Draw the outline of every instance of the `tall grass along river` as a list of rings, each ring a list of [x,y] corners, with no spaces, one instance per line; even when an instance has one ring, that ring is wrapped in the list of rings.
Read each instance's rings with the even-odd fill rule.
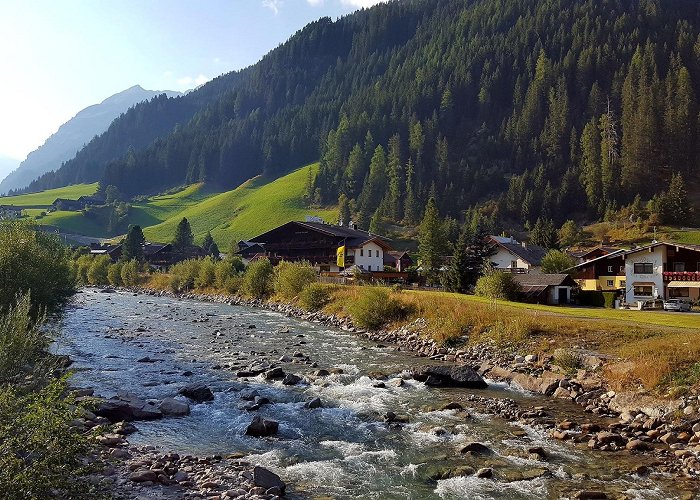
[[[136,423],[139,431],[130,437],[131,444],[154,446],[161,450],[196,455],[247,453],[247,459],[277,472],[290,486],[289,497],[404,499],[459,498],[539,499],[573,497],[578,490],[603,490],[629,498],[665,499],[679,496],[670,477],[634,475],[637,458],[625,453],[607,454],[551,440],[537,430],[481,413],[469,401],[470,394],[545,407],[564,416],[579,410],[572,405],[553,408],[554,402],[492,384],[485,390],[431,388],[406,376],[410,369],[426,360],[366,341],[355,335],[252,308],[146,296],[86,290],[79,294],[63,318],[57,350],[71,356],[76,372],[72,381],[75,386],[94,388],[96,393],[109,398],[123,390],[146,399],[176,396],[180,387],[200,381],[214,390],[214,401],[193,405],[189,416]],[[299,374],[309,382],[291,386],[259,377],[238,378],[235,373],[254,365],[280,365],[286,372]],[[256,414],[279,422],[279,433],[271,439],[245,436],[245,429]],[[252,390],[271,401],[255,410],[244,409]],[[470,442],[485,444],[487,453],[460,453],[460,449]],[[408,419],[408,423],[385,422],[387,411]],[[478,478],[473,471],[486,467],[493,469],[493,478]],[[450,402],[460,403],[466,410],[438,410]],[[318,397],[324,406],[310,409],[304,403]],[[532,448],[543,448],[546,459],[538,459]]]

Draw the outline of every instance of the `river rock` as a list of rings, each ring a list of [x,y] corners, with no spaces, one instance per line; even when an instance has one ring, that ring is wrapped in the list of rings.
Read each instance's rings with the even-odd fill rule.
[[[278,475],[264,468],[257,466],[255,466],[253,470],[253,482],[256,486],[264,488],[270,495],[269,489],[274,488],[278,489],[280,493],[274,493],[278,495],[283,495],[287,485],[282,481]]]
[[[106,401],[103,401],[94,413],[98,416],[106,418],[113,423],[124,421],[145,420],[153,420],[162,418],[163,414],[155,407],[143,401],[133,398],[126,400],[114,398]]]
[[[189,405],[185,402],[172,398],[164,398],[161,402],[158,408],[164,415],[175,416],[182,416],[189,415],[190,411]]]
[[[282,381],[283,386],[284,385],[295,385],[301,381],[302,377],[299,376],[292,373],[287,373]]]
[[[181,394],[190,399],[199,403],[213,400],[214,396],[210,388],[203,384],[200,383],[196,384],[191,384],[184,387],[179,390],[179,394]]]
[[[133,472],[131,475],[130,473],[129,479],[134,482],[148,482],[146,481],[156,482],[158,479],[157,473],[151,470],[141,470]]]
[[[608,498],[607,494],[605,492],[599,491],[585,490],[581,490],[574,494],[574,499],[579,500],[604,500]]]
[[[304,404],[305,408],[310,409],[320,408],[323,406],[322,402],[320,398],[317,397],[309,401]]]
[[[271,420],[267,420],[259,416],[255,416],[247,428],[245,434],[256,437],[263,437],[273,435],[277,433],[279,425],[278,422]]]
[[[456,387],[462,387],[478,389],[483,389],[487,387],[487,384],[481,376],[471,367],[464,365],[428,365],[418,369],[413,372],[413,379],[424,382],[428,385],[438,385]]]
[[[471,453],[479,455],[484,455],[491,454],[492,450],[486,446],[480,443],[476,442],[471,442],[464,446],[460,449],[460,453]]]
[[[493,470],[490,468],[480,468],[475,474],[475,476],[479,478],[489,478],[493,477]]]
[[[279,367],[277,367],[272,369],[265,372],[264,377],[266,380],[270,380],[281,379],[285,377],[285,372]]]

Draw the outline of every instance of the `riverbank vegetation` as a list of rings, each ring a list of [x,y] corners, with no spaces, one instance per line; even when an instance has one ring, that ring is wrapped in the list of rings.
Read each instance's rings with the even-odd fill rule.
[[[641,386],[661,393],[667,390],[687,390],[700,383],[700,346],[693,339],[700,335],[700,324],[694,316],[662,313],[532,305],[497,299],[485,293],[486,297],[444,292],[408,290],[368,285],[339,285],[319,283],[311,279],[311,265],[300,263],[286,263],[280,268],[274,268],[264,259],[251,264],[244,272],[238,260],[236,268],[228,261],[214,262],[215,270],[227,266],[231,273],[204,286],[197,286],[196,280],[185,290],[206,293],[239,295],[244,297],[292,303],[310,311],[319,311],[351,318],[356,325],[365,329],[409,327],[420,318],[426,324],[415,332],[432,338],[443,345],[457,347],[490,341],[505,350],[548,355],[560,348],[584,348],[611,356],[620,361],[611,361],[606,375],[613,387],[628,387]],[[173,290],[172,283],[182,283],[179,270],[200,266],[202,261],[187,261],[174,267],[170,275],[153,274],[144,283],[151,288]],[[219,286],[235,279],[237,286]]]
[[[2,498],[23,499],[50,498],[95,498],[95,493],[83,479],[88,470],[84,459],[89,451],[89,440],[70,425],[80,410],[67,395],[67,381],[63,373],[64,360],[47,352],[53,337],[45,321],[46,314],[56,314],[74,291],[74,281],[67,253],[59,240],[52,235],[37,231],[34,226],[24,223],[0,223],[0,489]]]

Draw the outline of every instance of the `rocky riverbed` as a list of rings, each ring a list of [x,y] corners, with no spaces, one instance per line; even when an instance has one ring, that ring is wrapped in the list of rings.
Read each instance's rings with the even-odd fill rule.
[[[442,351],[420,337],[419,323],[401,332],[359,332],[343,320],[304,313],[284,305],[265,305],[276,312],[242,306],[142,295],[100,293],[90,290],[80,295],[65,317],[59,351],[72,356],[77,372],[73,382],[106,397],[107,410],[130,406],[155,418],[136,422],[137,432],[112,448],[125,450],[130,458],[118,459],[116,484],[137,496],[179,498],[185,495],[225,498],[227,494],[276,496],[253,481],[256,464],[270,470],[287,483],[286,495],[340,498],[604,498],[680,498],[692,496],[693,482],[678,482],[667,471],[692,475],[694,455],[692,437],[680,442],[689,455],[678,460],[680,447],[672,448],[647,432],[673,425],[662,419],[654,426],[635,414],[622,414],[627,424],[605,400],[617,399],[606,391],[591,398],[589,405],[576,404],[576,399],[599,390],[587,385],[588,376],[565,377],[549,361],[530,358],[499,360],[496,353]],[[548,394],[569,390],[567,398],[532,394],[521,389],[527,381],[519,373],[540,382],[527,388]],[[168,484],[182,470],[194,484]],[[545,372],[561,375],[544,388]],[[488,389],[480,389],[479,372],[486,374]],[[504,372],[504,382],[493,382],[499,369]],[[455,364],[444,361],[474,369],[453,371]],[[182,488],[176,495],[167,488]],[[289,317],[304,317],[303,323]]]

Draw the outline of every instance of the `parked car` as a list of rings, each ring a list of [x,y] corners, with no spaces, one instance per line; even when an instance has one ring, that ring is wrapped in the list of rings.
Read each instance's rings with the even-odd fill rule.
[[[687,302],[685,302],[679,299],[669,299],[664,301],[663,308],[666,311],[672,311],[687,312],[691,310],[691,305]]]

